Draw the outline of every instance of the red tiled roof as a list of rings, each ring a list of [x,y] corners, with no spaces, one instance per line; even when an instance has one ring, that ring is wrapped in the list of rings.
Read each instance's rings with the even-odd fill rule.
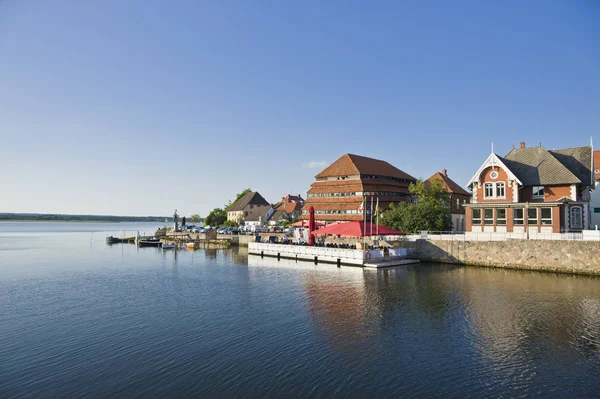
[[[356,175],[372,175],[393,177],[398,179],[415,180],[416,179],[385,161],[375,159],[352,154],[345,154],[317,175],[316,178],[341,176]]]
[[[288,202],[284,209],[286,213],[291,214],[293,211],[302,209],[302,203],[298,202]]]
[[[437,172],[425,181],[426,184],[434,179],[440,180],[449,193],[465,195],[470,196],[471,194],[465,190],[445,174],[440,172]]]

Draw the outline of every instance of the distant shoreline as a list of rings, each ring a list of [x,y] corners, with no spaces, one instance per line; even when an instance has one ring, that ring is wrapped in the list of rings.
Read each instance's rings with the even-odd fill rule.
[[[7,222],[16,223],[14,222],[23,223],[32,223],[41,222],[45,223],[48,222],[71,223],[145,223],[164,224],[168,224],[168,223],[156,221],[147,221],[125,220],[71,220],[65,219],[61,220],[51,219],[44,220],[42,219],[36,220],[28,219],[30,220],[12,219],[5,219],[0,221],[0,223],[9,223]]]

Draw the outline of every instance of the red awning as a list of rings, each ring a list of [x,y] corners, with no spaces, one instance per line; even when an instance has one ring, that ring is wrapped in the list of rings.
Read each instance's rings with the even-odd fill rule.
[[[305,220],[303,220],[293,224],[294,227],[301,227],[308,228],[309,226],[309,221]],[[315,227],[324,227],[325,225],[324,223],[315,221]]]
[[[375,235],[383,236],[392,235],[400,235],[404,237],[405,233],[383,226],[368,222],[366,223],[362,221],[354,221],[345,223],[333,224],[313,232],[316,235],[337,235],[355,237]],[[372,224],[372,230],[370,229]]]

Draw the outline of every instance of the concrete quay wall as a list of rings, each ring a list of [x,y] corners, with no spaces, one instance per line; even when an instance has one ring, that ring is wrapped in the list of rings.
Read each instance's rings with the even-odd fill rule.
[[[600,246],[599,242],[579,241],[523,240],[489,241],[447,241],[418,239],[409,253],[421,261],[494,267],[581,274],[600,275]]]

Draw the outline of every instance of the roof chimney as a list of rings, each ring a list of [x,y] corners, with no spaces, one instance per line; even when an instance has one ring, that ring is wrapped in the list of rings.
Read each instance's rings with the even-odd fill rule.
[[[442,172],[443,175],[447,177],[447,170],[445,169],[443,169]]]
[[[525,147],[525,142],[521,142],[520,144],[520,148],[522,149],[527,147]]]

